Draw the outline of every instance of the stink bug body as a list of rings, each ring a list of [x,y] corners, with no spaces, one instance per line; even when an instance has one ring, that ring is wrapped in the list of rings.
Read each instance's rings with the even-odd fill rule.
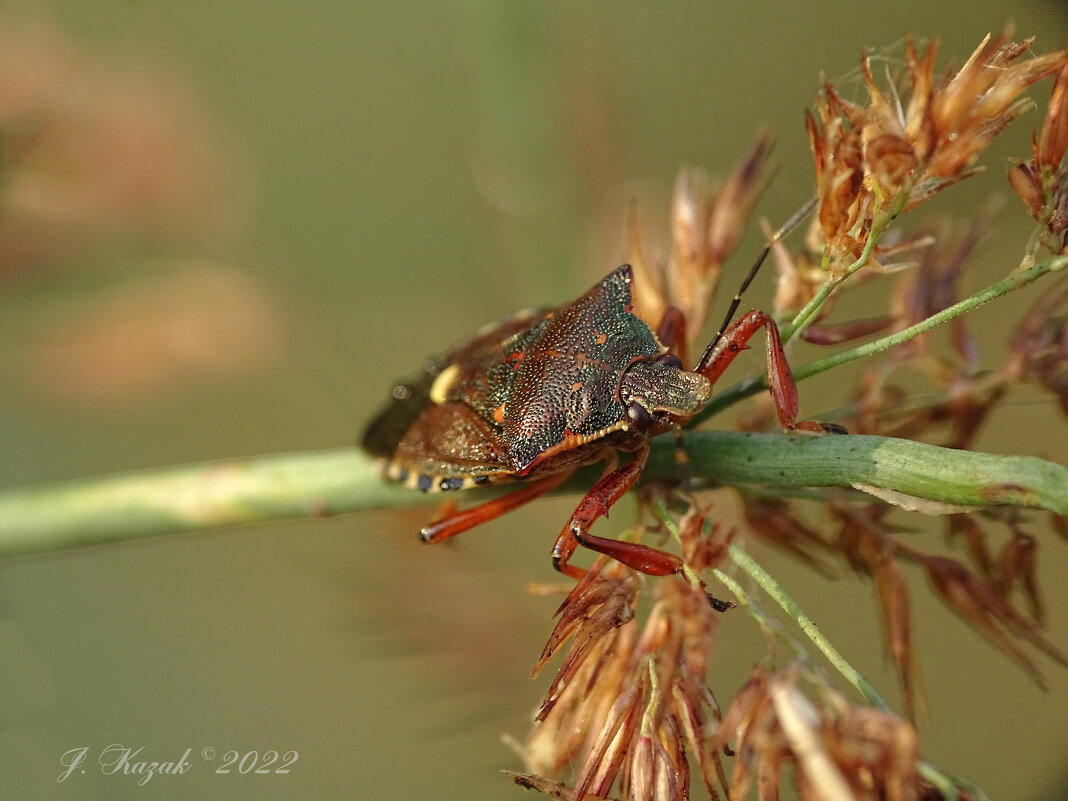
[[[628,462],[609,471],[583,498],[552,549],[554,567],[576,577],[584,571],[567,563],[579,543],[648,574],[663,575],[681,570],[679,557],[642,545],[590,535],[588,528],[637,482],[648,456],[651,438],[684,425],[707,404],[714,382],[759,328],[766,329],[770,388],[782,427],[820,430],[817,423],[796,423],[797,395],[773,320],[761,311],[750,311],[717,338],[692,371],[685,369],[676,353],[684,320],[671,308],[652,326],[633,308],[633,270],[624,264],[576,300],[558,308],[526,312],[486,328],[427,365],[419,379],[395,387],[392,402],[367,428],[362,443],[367,452],[385,458],[388,477],[427,492],[456,490],[487,483],[517,482],[515,491],[432,523],[421,531],[424,541],[438,542],[520,506],[560,485],[577,467],[601,461],[616,465],[618,451],[633,453]]]

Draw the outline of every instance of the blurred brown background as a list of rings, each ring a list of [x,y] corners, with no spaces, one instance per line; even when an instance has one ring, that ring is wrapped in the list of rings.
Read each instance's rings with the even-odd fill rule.
[[[684,162],[726,174],[765,124],[777,135],[780,169],[759,212],[780,221],[809,196],[813,179],[801,119],[822,71],[835,78],[854,69],[862,46],[893,47],[908,30],[943,39],[943,56],[963,57],[1011,13],[1004,3],[789,4],[637,3],[412,3],[74,0],[9,6],[0,15],[0,125],[5,133],[0,189],[0,484],[10,486],[231,456],[350,445],[391,384],[428,354],[515,308],[570,299],[619,262],[624,205],[638,197],[647,231],[663,234],[671,182]],[[498,735],[522,735],[543,685],[525,678],[547,636],[556,600],[526,595],[527,581],[554,581],[547,550],[573,499],[549,500],[464,536],[454,547],[421,548],[414,533],[427,510],[253,528],[4,563],[0,567],[0,783],[8,798],[519,798],[499,769],[520,767]],[[926,755],[1002,799],[1068,798],[1068,674],[1051,666],[1048,694],[920,591],[914,593],[917,643],[933,720],[921,730]],[[774,552],[757,553],[859,668],[895,699],[869,588],[847,577],[830,584]],[[138,787],[131,778],[89,772],[55,783],[62,752],[117,743],[144,748],[149,759],[173,759],[192,746],[194,769]],[[1051,407],[1023,400],[1000,414],[982,442],[987,451],[1063,455],[1063,425]],[[937,209],[966,214],[1004,184],[1005,156],[1028,154],[1032,114],[986,157],[987,173],[941,199]],[[736,613],[725,626],[711,686],[728,699],[764,648],[747,618]],[[969,280],[972,290],[1015,265],[1030,227],[1021,206],[1011,199]],[[214,775],[198,753],[206,748],[299,752],[289,775]],[[1049,534],[1040,553],[1054,640],[1068,644],[1067,548]],[[1068,44],[1068,16],[1059,2],[1032,2],[1012,5],[1018,35],[1037,34],[1039,52]],[[1006,318],[1035,294],[977,313],[973,329],[995,359]],[[839,378],[802,385],[802,416],[841,402]],[[771,297],[770,273],[749,294],[754,305]],[[738,274],[759,243],[751,236],[733,267]],[[761,369],[756,357],[734,369]]]

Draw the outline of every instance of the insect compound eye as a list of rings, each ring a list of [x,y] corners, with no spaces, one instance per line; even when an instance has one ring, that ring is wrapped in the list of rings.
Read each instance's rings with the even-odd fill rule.
[[[656,358],[658,363],[681,369],[684,367],[681,361],[675,354],[670,353],[666,353]]]
[[[627,416],[630,421],[632,427],[639,432],[643,432],[649,429],[652,424],[652,418],[647,410],[637,402],[631,402],[627,409]]]

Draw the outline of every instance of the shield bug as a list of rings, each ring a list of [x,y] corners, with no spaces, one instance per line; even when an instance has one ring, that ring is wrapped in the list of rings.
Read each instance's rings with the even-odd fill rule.
[[[361,443],[369,453],[384,458],[386,476],[423,492],[453,491],[484,484],[516,483],[516,490],[469,509],[452,512],[422,529],[421,538],[435,543],[497,517],[554,489],[578,467],[605,460],[611,468],[583,498],[556,540],[551,556],[556,569],[576,578],[585,572],[567,563],[579,544],[651,575],[676,573],[683,567],[680,558],[645,545],[594,536],[590,525],[638,482],[654,436],[686,425],[707,403],[716,380],[759,328],[766,332],[769,383],[779,422],[786,429],[823,430],[818,423],[797,422],[797,394],[774,321],[762,311],[750,311],[716,337],[692,370],[686,369],[677,354],[685,322],[678,311],[669,308],[660,321],[647,321],[640,316],[633,301],[634,272],[625,264],[612,272],[576,300],[557,308],[528,311],[483,329],[428,364],[417,379],[394,387],[392,403],[369,424]],[[618,466],[618,452],[633,454]]]

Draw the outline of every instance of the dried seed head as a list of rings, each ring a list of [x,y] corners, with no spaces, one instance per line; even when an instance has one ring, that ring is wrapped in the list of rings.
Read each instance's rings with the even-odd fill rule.
[[[643,249],[638,209],[636,203],[632,202],[628,206],[624,229],[626,246],[626,260],[632,267],[636,279],[631,283],[634,294],[633,301],[638,315],[654,328],[663,315],[668,303],[665,295],[664,286],[665,277],[662,265],[648,259]]]
[[[1036,570],[1037,562],[1037,539],[1016,527],[1014,535],[1004,546],[999,556],[1000,580],[997,587],[1005,601],[1016,586],[1020,585],[1026,598],[1031,616],[1040,626],[1044,621],[1045,611],[1038,583]]]
[[[753,208],[764,187],[771,147],[771,138],[761,134],[752,150],[727,180],[714,187],[704,170],[684,167],[679,173],[674,188],[670,220],[672,242],[669,257],[663,262],[649,258],[642,244],[637,209],[633,204],[629,207],[625,227],[625,250],[636,276],[634,302],[640,316],[655,330],[669,305],[679,310],[685,323],[685,338],[690,341],[700,337],[710,301],[714,294],[723,265],[737,246],[745,230]]]
[[[961,564],[951,559],[913,553],[912,557],[925,568],[932,585],[947,604],[1008,655],[1026,669],[1041,687],[1047,686],[1044,675],[1033,660],[1012,637],[1023,637],[1061,664],[1068,665],[1068,657],[1044,635],[1036,623],[1020,613],[1001,597],[994,587],[981,579]]]
[[[825,695],[830,714],[824,713],[822,736],[831,758],[847,779],[855,798],[876,798],[891,801],[903,801],[920,797],[922,792],[917,768],[919,760],[917,735],[915,729],[905,721],[886,711],[850,705],[844,697],[833,691],[827,691]]]
[[[919,54],[911,37],[906,42],[907,81],[901,98],[891,83],[891,93],[883,92],[873,74],[868,56],[862,58],[861,71],[870,99],[866,106],[845,103],[830,83],[825,83],[816,115],[806,114],[806,128],[813,153],[820,204],[818,219],[832,272],[840,262],[854,260],[876,221],[895,210],[915,208],[940,190],[973,174],[976,158],[1009,123],[1033,105],[1020,94],[1039,79],[1067,68],[1068,51],[1060,51],[1017,62],[1030,46],[1030,40],[1013,43],[1004,35],[992,41],[988,35],[961,69],[938,81],[933,77],[935,44]],[[1065,90],[1057,88],[1037,156],[1041,164],[1063,155],[1068,123],[1062,122]],[[1032,209],[1037,202],[1035,189],[1025,171],[1015,170],[1012,183]]]
[[[1011,341],[1012,359],[1005,369],[1009,377],[1016,380],[1033,379],[1057,400],[1063,413],[1068,415],[1068,285],[1063,284],[1037,299],[1014,331]]]
[[[1046,204],[1042,180],[1040,176],[1031,166],[1029,162],[1017,162],[1006,174],[1013,191],[1023,200],[1033,218],[1039,219]]]
[[[912,146],[904,137],[891,134],[883,134],[866,139],[864,147],[865,151],[865,159],[870,166],[871,175],[883,190],[892,194],[903,188],[918,165],[918,159]]]
[[[1061,67],[1056,81],[1041,132],[1033,137],[1032,158],[1028,161],[1015,164],[1009,171],[1007,176],[1013,190],[1023,201],[1032,217],[1044,224],[1053,236],[1060,239],[1068,228],[1068,171],[1060,169],[1068,142],[1068,63]]]
[[[811,567],[828,576],[834,575],[834,569],[815,552],[818,550],[825,550],[829,543],[819,532],[796,517],[785,501],[772,499],[747,498],[745,504],[746,521],[757,535],[794,555]]]
[[[666,269],[670,303],[681,311],[686,322],[688,338],[694,339],[701,334],[709,303],[713,295],[724,263],[733,252],[744,233],[753,208],[763,190],[772,143],[768,135],[761,135],[752,150],[729,178],[718,186],[712,187],[706,173],[695,169],[682,169],[676,181],[671,214],[672,244],[671,257]]]
[[[718,620],[701,592],[677,577],[655,582],[655,601],[643,623],[634,618],[638,578],[626,568],[601,561],[568,597],[538,668],[570,639],[570,649],[551,687],[523,752],[531,769],[550,777],[575,765],[574,789],[542,777],[537,787],[557,797],[651,799],[688,798],[691,766],[695,766],[712,797],[743,798],[755,786],[760,798],[777,798],[782,778],[792,775],[799,798],[907,801],[931,796],[918,777],[916,733],[908,722],[888,713],[853,706],[818,682],[815,694],[801,691],[799,667],[770,673],[759,667],[723,714],[704,681]],[[935,234],[893,239],[884,231],[891,218],[974,173],[974,161],[995,136],[1030,104],[1020,93],[1045,74],[1060,73],[1042,135],[1034,138],[1032,158],[1010,169],[1009,179],[1030,210],[1058,236],[1068,230],[1068,181],[1058,168],[1064,154],[1068,51],[1020,62],[1030,43],[986,39],[959,70],[934,75],[935,46],[904,45],[908,79],[886,85],[865,56],[860,70],[870,98],[866,104],[847,102],[829,82],[805,120],[815,165],[820,204],[807,243],[824,253],[790,257],[779,242],[773,249],[781,270],[776,310],[796,311],[821,294],[828,271],[858,285],[887,272],[907,269],[884,314],[870,319],[827,322],[831,304],[825,303],[802,333],[812,341],[836,343],[890,326],[903,329],[954,305],[966,257],[976,249],[992,215],[989,208],[944,247],[930,248]],[[885,506],[831,503],[838,537],[796,514],[795,501],[747,500],[745,514],[755,532],[828,573],[835,567],[826,556],[835,551],[873,581],[889,652],[899,675],[909,719],[922,703],[911,631],[911,598],[901,570],[902,559],[920,564],[948,604],[1042,681],[1021,637],[1061,662],[1068,660],[1037,628],[1043,610],[1036,580],[1034,542],[1015,518],[1005,518],[1014,537],[994,556],[974,516],[949,517],[950,530],[963,535],[979,574],[952,560],[919,553],[892,528]],[[1044,294],[1016,333],[1011,362],[999,372],[981,372],[977,345],[959,319],[948,328],[955,354],[938,354],[930,335],[893,349],[864,375],[850,430],[937,438],[966,448],[1010,382],[1033,378],[1055,393],[1068,413],[1067,286]],[[712,189],[704,173],[690,169],[680,174],[673,199],[671,256],[664,262],[649,262],[640,248],[636,212],[628,222],[631,261],[649,274],[649,299],[637,303],[657,319],[670,304],[682,308],[690,336],[695,335],[725,254],[734,247],[758,185],[754,177],[766,154],[762,145],[726,185]],[[696,571],[721,564],[734,532],[723,533],[707,509],[693,504],[677,526],[683,554]],[[935,383],[937,394],[915,401],[896,380],[895,369],[908,362]],[[853,272],[875,233],[881,236],[864,271]],[[729,782],[720,761],[720,750],[736,758]],[[1030,617],[1012,606],[1018,592],[1028,602]]]
[[[1058,171],[1068,143],[1068,64],[1064,65],[1056,80],[1035,154],[1037,166],[1045,172],[1054,173]]]
[[[688,797],[689,780],[686,753],[692,753],[706,787],[713,788],[722,772],[716,753],[707,746],[718,723],[718,706],[705,685],[705,673],[718,621],[703,592],[678,578],[656,582],[654,606],[641,629],[632,616],[637,575],[619,564],[600,561],[563,604],[559,620],[539,667],[570,637],[573,643],[538,713],[534,729],[521,750],[530,771],[550,778],[575,762],[581,767],[574,788],[574,799],[607,795],[618,780],[627,798],[674,799]]]
[[[918,689],[918,672],[911,637],[910,597],[907,585],[896,561],[896,542],[889,536],[890,530],[883,521],[887,507],[871,505],[862,510],[840,502],[832,505],[832,511],[842,522],[837,543],[854,568],[873,578],[883,620],[884,638],[898,674],[908,719],[914,720]]]
[[[781,240],[773,245],[771,253],[778,273],[777,289],[773,302],[773,307],[777,315],[781,316],[788,312],[796,312],[805,306],[815,295],[823,283],[825,277],[823,272],[806,253],[791,254]]]
[[[792,764],[795,787],[801,799],[849,799],[889,799],[909,801],[919,798],[923,787],[917,771],[919,757],[915,732],[911,725],[889,712],[851,705],[842,695],[827,689],[821,690],[821,703],[810,702],[798,685],[799,670],[792,666],[769,676],[759,667],[725,714],[719,737],[721,742],[734,737],[736,761],[731,781],[730,798],[744,798],[755,775],[763,798],[775,798],[785,765]]]

